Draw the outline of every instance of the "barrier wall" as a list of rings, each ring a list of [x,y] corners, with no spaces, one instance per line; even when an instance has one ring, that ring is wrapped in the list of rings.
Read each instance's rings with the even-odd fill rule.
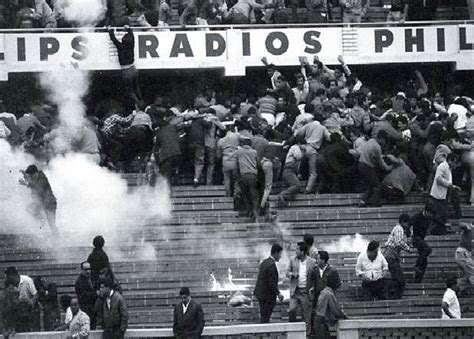
[[[466,339],[470,339],[474,338],[474,319],[452,319],[448,320],[434,319],[400,319],[396,320],[348,320],[340,321],[337,328],[337,339],[389,339],[396,338],[419,339],[449,338]]]
[[[267,56],[270,62],[283,66],[298,65],[300,56],[306,56],[310,61],[315,53],[327,64],[337,64],[337,56],[342,54],[349,64],[401,63],[410,62],[454,62],[458,70],[474,70],[474,22],[458,22],[440,25],[398,26],[391,27],[353,26],[293,26],[289,28],[258,28],[215,26],[212,30],[205,28],[182,31],[135,31],[136,45],[135,51],[137,69],[225,68],[227,75],[245,75],[245,67],[262,65],[260,60],[262,56]],[[0,33],[0,77],[5,80],[9,72],[34,72],[77,67],[88,70],[110,70],[119,69],[115,48],[106,32],[85,32],[63,33],[53,31],[48,33],[20,33],[12,31]]]
[[[217,336],[222,339],[228,336],[234,336],[253,338],[257,337],[262,338],[275,338],[302,339],[306,339],[306,327],[304,323],[274,323],[270,324],[255,324],[227,326],[219,326],[205,327],[203,333],[203,338],[210,338]],[[172,329],[129,329],[124,336],[127,338],[173,338],[173,334]],[[13,338],[18,339],[64,339],[68,336],[66,332],[37,332],[33,333],[24,333],[18,334]],[[88,339],[102,339],[102,331],[92,331]]]

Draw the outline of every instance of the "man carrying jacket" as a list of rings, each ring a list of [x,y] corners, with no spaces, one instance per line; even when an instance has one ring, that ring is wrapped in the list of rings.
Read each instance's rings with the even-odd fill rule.
[[[298,242],[296,249],[296,256],[290,260],[287,276],[290,280],[290,291],[289,314],[289,322],[296,322],[296,312],[299,305],[302,315],[307,327],[307,334],[309,335],[311,328],[311,323],[312,305],[309,291],[312,286],[311,278],[312,276],[312,272],[316,267],[316,260],[307,256],[308,248],[307,244],[304,242]]]

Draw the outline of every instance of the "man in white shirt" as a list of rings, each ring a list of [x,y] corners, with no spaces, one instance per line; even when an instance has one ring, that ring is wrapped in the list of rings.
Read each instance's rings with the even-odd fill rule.
[[[10,281],[14,286],[18,287],[19,313],[17,331],[20,332],[25,332],[38,330],[35,320],[38,315],[34,310],[34,305],[37,303],[39,295],[32,279],[28,276],[19,274],[15,267],[8,267],[5,271],[5,281],[7,282],[6,287]]]
[[[316,267],[316,260],[307,256],[308,250],[308,245],[304,242],[298,242],[296,249],[296,256],[290,260],[287,276],[290,280],[290,291],[289,314],[289,322],[296,322],[296,311],[299,305],[301,310],[302,316],[306,323],[307,331],[307,335],[309,335],[311,330],[312,301],[310,299],[310,295],[309,291],[313,284],[311,280],[311,273]]]
[[[456,99],[454,103],[450,105],[447,112],[450,117],[454,122],[454,129],[459,132],[463,132],[466,128],[467,116],[468,111],[466,107],[467,103],[466,99],[461,97]]]
[[[385,279],[389,273],[388,264],[384,256],[379,250],[379,243],[376,241],[371,241],[368,246],[366,252],[363,252],[359,255],[355,269],[356,273],[362,280],[362,286],[363,298],[365,301],[378,299],[382,300],[386,298],[386,288]]]
[[[306,98],[309,92],[309,85],[305,77],[302,73],[298,73],[296,76],[296,82],[297,86],[293,88],[292,89],[296,99],[296,105],[299,105],[303,103],[306,103]]]
[[[88,338],[90,331],[90,319],[88,315],[80,309],[78,299],[73,297],[70,302],[70,307],[66,310],[65,324],[55,330],[60,330],[67,329],[68,333],[67,339],[72,339],[76,338],[81,339]]]
[[[459,302],[455,291],[457,286],[457,281],[456,277],[449,277],[446,281],[447,288],[443,296],[442,305],[442,319],[461,319],[461,312]]]

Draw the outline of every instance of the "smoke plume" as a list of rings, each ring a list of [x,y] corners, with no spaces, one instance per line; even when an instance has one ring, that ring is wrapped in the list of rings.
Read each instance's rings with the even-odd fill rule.
[[[41,87],[45,90],[49,100],[57,105],[59,114],[58,119],[59,126],[50,133],[49,137],[52,141],[53,152],[56,154],[70,151],[75,140],[78,138],[85,119],[85,106],[82,100],[89,90],[89,73],[78,69],[57,71],[40,73],[39,79]]]
[[[77,132],[82,130],[85,122],[85,106],[82,100],[88,91],[89,77],[87,73],[76,69],[71,71],[62,71],[40,74],[40,84],[47,91],[49,99],[58,107],[58,125],[50,134],[50,141],[53,145],[53,155],[48,164],[41,163],[19,148],[14,149],[5,140],[0,140],[0,174],[2,178],[2,185],[0,191],[0,227],[4,233],[22,234],[27,233],[40,240],[33,246],[39,246],[49,253],[56,246],[86,247],[90,245],[93,236],[100,234],[104,236],[112,260],[119,260],[133,257],[140,260],[156,260],[156,250],[153,244],[146,241],[146,235],[141,226],[152,223],[155,227],[171,216],[171,207],[169,187],[165,180],[158,180],[155,187],[141,186],[131,190],[120,174],[114,173],[93,163],[83,154],[70,152]],[[42,223],[27,212],[27,207],[32,201],[30,189],[19,185],[20,171],[25,169],[29,164],[36,164],[47,176],[57,201],[56,223],[60,233],[60,239],[51,239],[47,225],[41,230]],[[68,251],[58,251],[62,258],[67,260]],[[71,253],[69,259],[80,260]],[[121,249],[130,245],[131,250]]]
[[[359,234],[357,233],[353,236],[346,235],[342,237],[336,241],[332,241],[330,244],[322,246],[322,249],[330,253],[353,252],[362,252],[366,250],[368,245],[369,241]]]
[[[55,6],[61,9],[62,15],[67,21],[72,23],[77,26],[82,27],[90,27],[94,26],[104,18],[106,11],[105,0],[56,0]]]

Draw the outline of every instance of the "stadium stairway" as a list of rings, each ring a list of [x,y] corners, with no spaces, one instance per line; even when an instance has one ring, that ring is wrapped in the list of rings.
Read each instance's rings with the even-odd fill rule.
[[[282,187],[276,186],[270,199],[271,220],[254,223],[233,210],[233,200],[226,197],[223,186],[203,186],[177,185],[172,187],[171,197],[173,205],[172,218],[162,223],[151,220],[136,221],[131,235],[127,224],[115,231],[114,241],[107,241],[112,235],[103,234],[106,239],[106,250],[111,260],[113,269],[122,287],[130,312],[131,328],[170,327],[172,323],[172,308],[178,302],[177,293],[180,286],[189,286],[195,299],[203,304],[207,325],[250,323],[258,321],[258,308],[255,301],[251,307],[233,308],[226,305],[238,289],[246,296],[251,296],[258,269],[259,261],[268,255],[270,244],[277,241],[284,245],[286,256],[281,263],[283,274],[288,256],[293,256],[294,245],[305,233],[314,234],[317,248],[339,245],[339,252],[330,252],[332,266],[338,268],[343,284],[337,296],[351,318],[439,318],[445,277],[452,274],[460,275],[454,260],[454,252],[459,240],[455,230],[445,236],[430,236],[426,239],[433,249],[423,283],[414,283],[413,266],[416,258],[415,254],[404,254],[402,259],[407,285],[404,297],[400,300],[361,302],[360,280],[356,277],[354,269],[358,254],[350,245],[341,245],[339,241],[343,236],[353,236],[357,233],[367,240],[385,241],[391,229],[397,222],[400,213],[412,214],[422,209],[424,197],[419,194],[411,194],[402,205],[362,208],[356,206],[361,194],[340,194],[300,195],[285,208],[276,206],[276,195]],[[64,238],[74,241],[48,241],[25,234],[15,235],[1,232],[0,260],[3,267],[15,265],[21,273],[33,276],[41,275],[58,285],[59,294],[73,294],[75,280],[79,272],[79,264],[91,251],[90,240],[77,244],[75,232],[63,232]],[[459,298],[464,317],[474,316],[474,293]],[[276,306],[272,321],[288,321],[287,302]],[[131,188],[144,183],[143,175],[126,175]],[[463,214],[468,221],[474,220],[474,208],[463,203]],[[281,290],[288,290],[288,282],[283,280]],[[3,275],[0,284],[3,289]]]

